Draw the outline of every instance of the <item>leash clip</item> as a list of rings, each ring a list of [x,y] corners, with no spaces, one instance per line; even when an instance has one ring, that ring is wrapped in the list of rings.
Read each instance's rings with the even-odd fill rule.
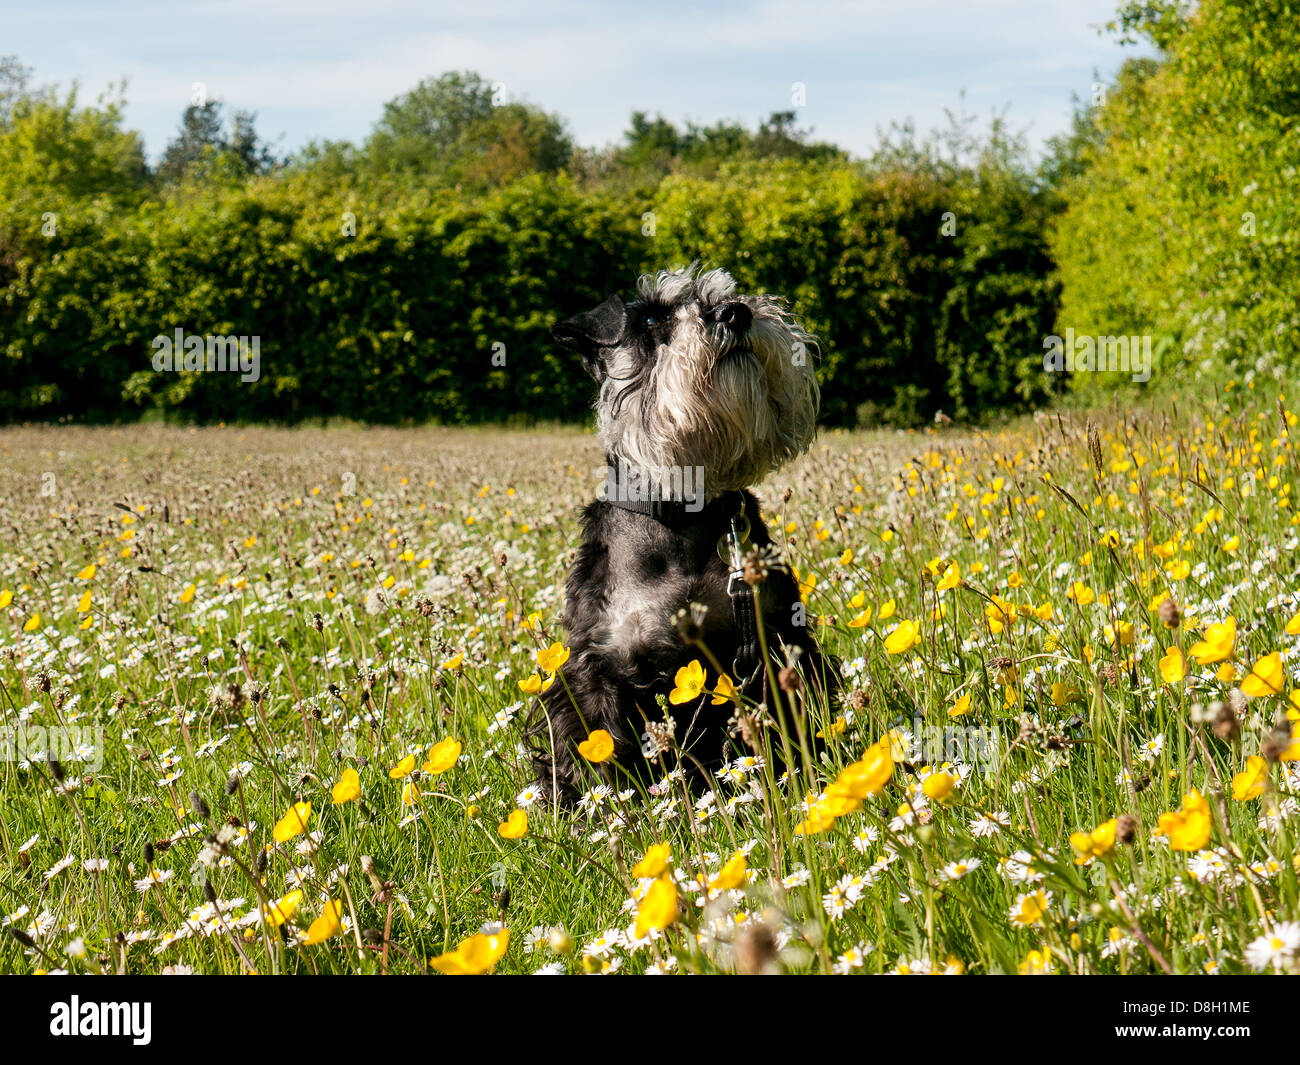
[[[736,586],[736,581],[743,581],[744,571],[743,567],[729,572],[727,588],[727,593],[729,597],[734,599],[738,593]]]
[[[734,595],[734,583],[737,577],[743,574],[745,553],[750,544],[749,538],[752,527],[742,500],[741,508],[731,517],[730,531],[719,540],[718,551],[721,560],[729,566],[728,595]]]

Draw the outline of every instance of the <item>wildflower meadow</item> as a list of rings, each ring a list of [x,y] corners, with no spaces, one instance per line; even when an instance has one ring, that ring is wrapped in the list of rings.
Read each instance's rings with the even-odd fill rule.
[[[1300,784],[1300,580],[1295,397],[1261,385],[1109,410],[1049,412],[986,430],[825,431],[805,458],[760,486],[763,509],[844,686],[829,706],[792,681],[774,689],[801,709],[796,735],[766,726],[771,713],[683,668],[671,697],[729,724],[743,753],[703,789],[685,781],[671,730],[646,726],[653,784],[613,775],[570,812],[550,806],[535,787],[520,736],[530,700],[564,678],[568,647],[557,617],[580,505],[594,496],[604,467],[596,442],[578,430],[13,427],[0,432],[4,549],[0,554],[0,683],[6,756],[0,763],[0,969],[21,973],[718,973],[1079,974],[1295,972],[1300,966],[1296,794]],[[609,736],[594,731],[580,750],[596,766],[610,757]]]

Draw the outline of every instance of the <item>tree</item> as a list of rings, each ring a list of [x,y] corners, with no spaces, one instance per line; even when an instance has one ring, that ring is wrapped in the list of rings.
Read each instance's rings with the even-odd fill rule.
[[[1117,18],[1106,25],[1109,30],[1118,33],[1120,42],[1126,44],[1135,43],[1142,38],[1146,38],[1163,50],[1167,49],[1189,28],[1193,6],[1192,0],[1124,0],[1117,14]]]
[[[536,109],[520,103],[511,103],[495,109],[488,116],[472,124],[464,133],[455,148],[455,158],[450,171],[454,179],[476,185],[498,187],[533,173],[555,173],[567,167],[574,150],[573,143],[558,121]]]
[[[736,121],[720,121],[712,125],[688,123],[684,132],[660,115],[650,119],[644,111],[632,114],[623,144],[615,152],[611,165],[604,169],[608,175],[620,175],[625,182],[658,181],[671,172],[713,177],[729,160],[794,159],[812,162],[832,162],[847,160],[847,154],[832,145],[810,142],[810,132],[795,127],[795,112],[777,112],[761,123],[755,133]]]
[[[474,72],[453,72],[419,82],[416,88],[386,104],[383,115],[365,145],[365,156],[371,168],[386,174],[418,176],[421,182],[496,187],[532,173],[555,173],[567,166],[575,148],[560,119],[522,102],[498,102],[492,85]]]
[[[1063,284],[1058,334],[1068,326],[1083,336],[1151,336],[1157,379],[1176,381],[1188,373],[1241,380],[1263,372],[1283,379],[1300,361],[1300,313],[1296,311],[1295,278],[1300,272],[1300,207],[1294,194],[1295,162],[1300,146],[1300,22],[1289,0],[1202,0],[1191,17],[1186,3],[1156,0],[1125,4],[1115,29],[1146,37],[1163,52],[1157,59],[1130,59],[1094,114],[1097,132],[1082,139],[1078,166],[1070,166],[1063,186],[1066,208],[1055,227],[1053,250]],[[1113,378],[1082,374],[1075,384],[1109,386]]]
[[[636,111],[631,116],[629,129],[624,134],[625,145],[616,152],[615,165],[627,171],[649,171],[665,175],[685,148],[687,142],[672,123],[660,116],[650,119],[644,112]]]
[[[794,158],[807,161],[836,161],[846,159],[846,153],[832,145],[811,141],[811,130],[801,130],[795,126],[795,111],[775,112],[762,124],[753,140],[754,153],[761,158]]]
[[[158,174],[167,181],[176,182],[199,173],[216,158],[225,156],[240,174],[263,174],[272,169],[276,161],[271,149],[256,133],[254,112],[234,111],[229,134],[225,127],[222,100],[210,99],[200,104],[191,104],[184,110],[178,136],[166,147],[158,168]]]
[[[256,130],[256,113],[242,110],[233,112],[231,127],[231,132],[226,144],[226,148],[236,161],[248,174],[259,174],[268,172],[276,166],[277,160],[269,144],[260,137]]]
[[[32,69],[21,64],[16,56],[0,56],[0,128],[7,126],[12,119],[13,109],[20,100],[28,97]]]
[[[165,149],[158,168],[159,175],[171,181],[181,180],[204,162],[210,151],[219,151],[224,145],[221,111],[222,105],[219,100],[210,99],[200,104],[191,104],[184,110],[178,135]]]
[[[384,169],[419,170],[428,173],[443,170],[456,154],[462,139],[473,125],[490,117],[493,109],[492,87],[479,75],[472,72],[451,72],[434,79],[425,79],[409,92],[388,102],[366,145],[366,151],[374,165]]]
[[[121,130],[122,100],[106,93],[97,106],[79,107],[75,88],[61,99],[52,93],[18,96],[0,130],[0,217],[6,208],[33,209],[42,202],[48,206],[42,210],[58,211],[59,200],[87,199],[100,196],[121,201],[133,200],[143,189],[146,174],[144,149],[138,133]]]

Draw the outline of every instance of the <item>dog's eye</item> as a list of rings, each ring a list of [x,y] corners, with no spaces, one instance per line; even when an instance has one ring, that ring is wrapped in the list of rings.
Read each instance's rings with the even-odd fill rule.
[[[659,323],[659,319],[652,315],[645,318],[645,324],[648,326],[654,326]]]

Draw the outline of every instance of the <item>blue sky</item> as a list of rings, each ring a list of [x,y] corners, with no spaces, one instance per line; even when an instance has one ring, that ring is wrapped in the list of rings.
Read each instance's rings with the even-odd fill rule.
[[[879,128],[909,117],[923,130],[943,123],[944,108],[964,108],[982,118],[1002,108],[1035,146],[1067,125],[1072,95],[1088,96],[1097,73],[1106,81],[1133,50],[1096,31],[1113,14],[1118,0],[837,0],[747,4],[718,0],[632,2],[628,3],[368,0],[213,0],[203,3],[5,1],[0,53],[16,53],[42,83],[79,84],[90,99],[116,80],[127,78],[127,125],[142,132],[151,158],[172,138],[195,81],[234,108],[255,110],[260,132],[288,152],[315,138],[363,140],[385,102],[431,74],[468,68],[504,85],[505,93],[563,115],[580,144],[599,145],[618,140],[633,109],[706,123],[735,118],[751,126],[773,111],[790,109],[793,83],[806,85],[806,104],[797,109],[799,125],[860,155],[872,149]]]

